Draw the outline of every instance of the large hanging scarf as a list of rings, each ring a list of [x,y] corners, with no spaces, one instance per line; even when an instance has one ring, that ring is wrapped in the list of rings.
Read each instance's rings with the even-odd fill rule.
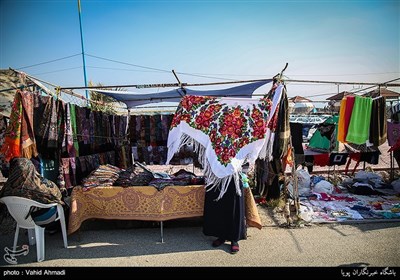
[[[3,153],[7,162],[16,157],[25,157],[30,158],[38,155],[36,147],[33,125],[33,95],[29,92],[17,91],[16,95],[15,95],[10,116],[10,123],[6,130],[5,135],[4,143],[1,149],[1,153]]]
[[[216,187],[220,187],[219,199],[224,195],[231,180],[235,181],[237,195],[241,195],[239,180],[239,174],[245,162],[253,162],[260,156],[260,152],[266,143],[267,126],[270,117],[274,112],[281,98],[276,98],[276,103],[267,98],[259,99],[261,100],[237,98],[221,98],[202,96],[184,96],[173,118],[168,138],[168,152],[167,165],[173,156],[183,145],[192,142],[202,164],[207,181],[207,192]],[[275,91],[281,97],[283,86],[279,85]]]

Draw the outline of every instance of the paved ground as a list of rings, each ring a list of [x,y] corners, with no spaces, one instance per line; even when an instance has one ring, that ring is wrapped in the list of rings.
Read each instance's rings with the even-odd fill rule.
[[[69,249],[62,248],[62,234],[46,235],[46,260],[40,263],[36,263],[36,247],[32,246],[28,255],[17,257],[18,265],[8,265],[1,257],[0,264],[3,270],[23,266],[41,267],[88,266],[119,267],[123,266],[134,267],[182,267],[186,266],[195,267],[235,266],[248,267],[305,267],[370,266],[393,267],[400,266],[400,222],[370,223],[346,225],[332,224],[289,229],[273,225],[274,221],[267,219],[268,213],[262,216],[265,227],[261,230],[249,228],[248,239],[240,241],[240,252],[234,256],[229,253],[230,248],[228,243],[218,248],[212,248],[210,244],[213,238],[202,235],[201,219],[194,220],[165,222],[164,235],[164,243],[160,243],[160,231],[157,224],[133,224],[121,221],[86,221],[80,232],[68,237]],[[11,247],[13,242],[13,232],[3,232],[0,241],[0,248]],[[20,233],[20,244],[27,244],[26,234]]]

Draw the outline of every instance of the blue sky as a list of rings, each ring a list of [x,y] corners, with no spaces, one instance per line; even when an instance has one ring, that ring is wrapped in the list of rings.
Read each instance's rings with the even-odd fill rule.
[[[288,61],[289,65],[285,75],[293,79],[369,82],[383,82],[400,77],[400,1],[176,1],[102,1],[81,0],[82,20],[88,80],[108,85],[176,82],[171,70],[186,73],[211,77],[216,79],[180,74],[181,81],[189,83],[268,78],[279,72]],[[77,0],[65,1],[42,1],[0,0],[0,68],[18,68],[69,56],[73,57],[21,70],[45,80],[63,86],[84,86],[82,66],[81,48]],[[302,95],[317,100],[326,99],[317,95],[337,92],[337,85],[288,84],[288,96]],[[165,72],[141,68],[108,61],[93,56],[164,70]],[[340,90],[355,88],[352,86],[341,86]]]

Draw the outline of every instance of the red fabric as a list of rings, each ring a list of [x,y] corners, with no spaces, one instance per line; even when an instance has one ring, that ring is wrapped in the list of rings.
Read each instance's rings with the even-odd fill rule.
[[[344,125],[344,139],[346,139],[347,134],[349,125],[355,100],[355,97],[353,96],[347,96],[346,101],[345,115],[344,118],[345,118]]]
[[[329,164],[329,154],[327,153],[325,154],[314,155],[314,165],[319,166],[325,166]]]
[[[400,136],[397,140],[397,142],[387,151],[390,152],[400,149]]]
[[[356,164],[353,170],[352,174],[354,174],[354,173],[360,162],[361,158],[361,153],[350,153],[349,155],[349,159],[346,166],[345,170],[345,174],[347,175],[349,166],[352,160],[356,161]]]

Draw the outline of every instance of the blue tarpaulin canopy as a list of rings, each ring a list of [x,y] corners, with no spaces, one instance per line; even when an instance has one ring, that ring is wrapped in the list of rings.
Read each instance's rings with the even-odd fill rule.
[[[102,93],[115,99],[118,101],[125,103],[128,109],[145,104],[165,102],[179,102],[182,96],[187,95],[207,96],[224,97],[232,97],[251,98],[254,91],[258,88],[272,81],[272,80],[265,80],[246,84],[234,87],[224,89],[200,91],[187,88],[179,88],[163,92],[153,93],[146,93],[130,92],[106,90],[96,89],[96,92]]]

